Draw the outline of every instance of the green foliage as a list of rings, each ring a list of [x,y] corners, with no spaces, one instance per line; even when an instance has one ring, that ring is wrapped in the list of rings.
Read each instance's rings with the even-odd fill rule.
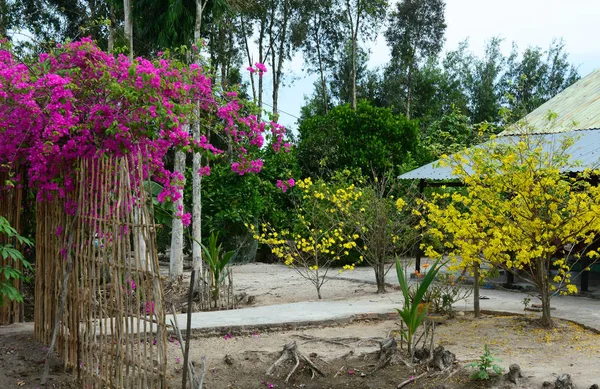
[[[480,356],[479,360],[466,365],[468,367],[473,367],[477,370],[470,376],[472,380],[473,379],[485,380],[490,379],[488,369],[492,369],[496,374],[500,375],[505,370],[496,364],[496,362],[501,362],[501,360],[493,356],[490,352],[487,343],[484,346],[484,353]]]
[[[395,10],[390,13],[388,27],[384,34],[391,51],[392,60],[388,66],[388,71],[392,71],[400,81],[401,87],[396,90],[396,95],[400,95],[402,104],[407,117],[412,117],[412,108],[414,97],[415,79],[419,72],[420,65],[430,58],[437,57],[443,46],[446,26],[444,14],[445,4],[444,0],[415,1],[409,0],[398,1]]]
[[[473,289],[464,285],[465,276],[460,276],[458,277],[450,273],[439,273],[435,281],[430,287],[428,293],[428,301],[432,304],[434,312],[449,315],[453,315],[453,304],[459,301],[467,298],[472,295]]]
[[[18,289],[12,284],[16,280],[28,281],[24,274],[14,266],[10,265],[10,260],[14,261],[15,265],[20,264],[26,269],[32,270],[30,263],[26,261],[21,252],[11,243],[0,244],[0,255],[6,266],[0,266],[0,305],[3,305],[5,296],[12,301],[23,302],[23,298]],[[2,241],[14,243],[23,246],[33,246],[32,242],[19,234],[10,224],[6,218],[0,216],[0,236]]]
[[[416,332],[425,317],[427,313],[427,309],[423,309],[420,305],[431,284],[435,278],[441,267],[439,258],[434,264],[430,270],[425,276],[412,295],[399,259],[396,257],[396,270],[397,276],[404,299],[404,305],[402,309],[397,309],[402,321],[406,324],[407,330],[403,332],[402,336],[406,339],[409,354],[412,356],[413,339]]]
[[[200,242],[204,255],[203,259],[209,267],[210,271],[213,297],[215,304],[217,304],[220,292],[220,286],[223,284],[228,273],[226,267],[235,255],[236,251],[231,251],[225,252],[222,248],[222,244],[218,243],[218,233],[216,234],[212,233],[209,238],[208,242],[208,246],[206,246]]]
[[[575,82],[580,79],[576,67],[568,63],[568,55],[565,51],[564,41],[554,39],[547,50],[543,50],[539,47],[528,47],[523,53],[519,55],[516,44],[513,44],[513,49],[507,60],[507,68],[502,81],[503,82],[505,105],[511,113],[510,121],[513,122],[521,118]]]
[[[423,150],[427,153],[429,158],[433,159],[437,159],[445,154],[450,155],[477,144],[484,142],[489,137],[491,130],[490,126],[484,125],[478,126],[470,124],[468,117],[459,111],[456,107],[452,107],[452,111],[433,122],[422,136],[420,143]]]
[[[365,101],[360,101],[355,111],[348,105],[337,106],[324,116],[319,115],[302,120],[299,125],[300,141],[298,147],[299,162],[304,173],[309,176],[327,176],[338,170],[359,168],[363,175],[370,175],[374,171],[380,178],[384,172],[389,171],[394,174],[398,173],[400,165],[410,160],[417,147],[417,137],[418,127],[417,122],[408,120],[402,115],[394,115],[390,109],[376,107]]]
[[[249,235],[245,224],[255,224],[260,220],[267,221],[277,228],[291,224],[291,217],[289,210],[292,206],[289,196],[281,191],[275,184],[277,180],[282,179],[286,180],[291,177],[296,177],[300,175],[297,165],[296,149],[292,149],[289,153],[284,152],[274,153],[271,147],[266,147],[262,152],[261,156],[264,162],[264,167],[260,174],[247,174],[242,176],[232,171],[230,167],[225,164],[215,163],[211,165],[211,174],[202,178],[202,200],[203,238],[207,238],[212,233],[217,233],[228,238],[223,244],[226,250],[240,249],[240,255],[236,256],[236,261],[243,258],[254,259],[254,245],[249,249],[242,247],[247,240],[255,241]],[[192,185],[187,185],[184,193],[186,209],[192,209]]]
[[[357,246],[357,250],[367,264],[373,268],[379,293],[385,293],[385,277],[388,267],[389,260],[395,256],[404,256],[413,248],[417,238],[417,230],[414,228],[419,219],[411,212],[415,197],[419,195],[415,185],[403,186],[390,173],[381,178],[375,177],[369,182],[365,179],[358,179],[358,185],[363,194],[357,201],[356,207],[359,211],[349,214],[349,224],[355,228],[362,244]],[[405,205],[411,204],[398,209],[397,204]]]

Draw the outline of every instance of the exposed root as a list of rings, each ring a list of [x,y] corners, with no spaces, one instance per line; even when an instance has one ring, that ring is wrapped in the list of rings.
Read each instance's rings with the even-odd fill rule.
[[[407,385],[416,381],[416,380],[421,378],[427,375],[428,373],[429,372],[425,372],[415,377],[412,377],[404,381],[397,386],[397,389],[399,389]]]
[[[281,355],[277,361],[270,366],[266,373],[268,376],[272,375],[276,368],[282,366],[285,362],[290,361],[294,361],[294,366],[285,378],[285,382],[288,382],[289,379],[297,369],[299,366],[301,361],[307,366],[311,369],[313,379],[316,373],[322,376],[326,376],[310,359],[298,351],[297,345],[295,341],[286,344],[283,349]]]
[[[407,367],[411,368],[415,367],[412,364],[402,358],[395,338],[386,338],[380,342],[380,349],[379,354],[378,361],[373,370],[368,374],[372,374],[390,365],[401,363],[405,364]]]

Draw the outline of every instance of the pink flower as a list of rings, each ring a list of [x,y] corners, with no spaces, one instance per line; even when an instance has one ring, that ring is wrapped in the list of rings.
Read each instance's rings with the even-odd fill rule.
[[[198,173],[201,176],[209,176],[211,171],[210,165],[209,167],[208,165],[199,168]]]
[[[290,187],[296,186],[295,185],[295,180],[292,178],[291,178],[287,181],[289,186]]]
[[[147,301],[145,305],[145,310],[147,315],[150,315],[154,314],[154,302],[152,301]]]
[[[247,70],[252,74],[256,72],[256,70],[251,66],[247,67],[246,70]]]
[[[57,235],[55,236],[60,236],[62,234],[63,230],[63,226],[58,226],[55,233]]]
[[[180,357],[176,357],[175,360],[176,363],[179,364],[181,360]]]
[[[191,223],[192,215],[189,213],[183,213],[177,216],[180,217],[181,220],[183,225],[186,227],[190,225]]]
[[[267,71],[267,70],[266,66],[262,63],[257,62],[255,65],[259,72],[266,73]]]

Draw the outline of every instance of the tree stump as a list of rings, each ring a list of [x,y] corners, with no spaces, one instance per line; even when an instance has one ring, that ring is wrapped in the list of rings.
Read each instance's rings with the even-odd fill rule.
[[[574,386],[570,375],[565,373],[558,376],[555,382],[555,389],[574,389]]]
[[[507,379],[511,382],[515,384],[519,383],[518,382],[518,378],[522,377],[520,366],[517,364],[511,364],[509,367],[509,371],[507,374]]]
[[[402,360],[400,357],[398,347],[396,340],[393,337],[384,339],[380,343],[380,348],[378,357],[378,361],[375,367],[371,372],[371,374],[376,372],[380,370],[389,365],[392,365]]]
[[[431,365],[435,368],[441,371],[447,371],[452,369],[453,364],[455,360],[455,356],[451,351],[445,350],[443,346],[439,346],[434,349],[433,354]]]
[[[295,341],[293,341],[286,344],[283,349],[281,355],[277,361],[270,366],[266,373],[268,376],[272,375],[276,368],[283,365],[286,361],[290,361],[294,362],[294,366],[291,370],[286,377],[285,382],[288,382],[289,379],[298,367],[301,361],[307,365],[311,369],[313,379],[315,374],[316,373],[322,376],[326,376],[310,359],[298,351],[297,345]]]

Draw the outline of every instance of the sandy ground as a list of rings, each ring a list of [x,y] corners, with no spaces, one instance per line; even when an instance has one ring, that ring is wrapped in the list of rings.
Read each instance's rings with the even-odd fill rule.
[[[308,389],[337,388],[392,388],[415,373],[402,366],[389,367],[373,375],[362,375],[373,367],[380,340],[391,335],[398,335],[399,320],[365,320],[343,325],[282,331],[266,330],[208,336],[194,335],[191,346],[191,358],[198,367],[205,356],[207,370],[205,384],[206,389],[244,388],[303,388]],[[437,342],[455,354],[461,367],[482,355],[484,344],[488,344],[493,355],[501,359],[500,365],[505,368],[515,362],[521,366],[525,377],[521,385],[511,388],[540,388],[543,381],[554,382],[558,374],[569,373],[579,388],[588,388],[595,383],[600,384],[600,335],[569,322],[557,320],[557,328],[547,331],[539,328],[533,320],[525,316],[488,316],[474,320],[468,314],[449,321],[436,327]],[[254,305],[269,305],[318,299],[312,284],[287,267],[279,265],[250,264],[234,267],[234,281],[236,293],[246,293],[255,297]],[[0,388],[36,387],[40,374],[41,346],[31,340],[31,336],[0,335]],[[328,376],[312,378],[308,371],[301,365],[298,372],[285,384],[284,379],[291,365],[269,377],[264,373],[279,356],[284,344],[296,340],[301,351],[312,359]],[[338,300],[375,295],[376,287],[372,284],[344,279],[338,276],[327,282],[322,290],[324,299]],[[180,387],[182,366],[180,349],[176,342],[168,343],[169,353],[169,380],[171,389]],[[505,387],[501,385],[472,383],[466,372],[455,375],[450,382],[443,382],[448,389]],[[59,372],[59,366],[53,372],[52,383],[67,387],[78,387],[71,380],[72,375]],[[432,388],[436,382],[429,380],[409,386],[413,388]],[[395,301],[401,301],[396,291],[385,296]],[[373,270],[367,268],[358,270],[365,273]]]
[[[363,321],[341,326],[288,331],[267,331],[215,336],[194,338],[191,349],[192,358],[199,366],[202,356],[207,357],[207,389],[266,387],[263,381],[281,387],[312,387],[305,377],[290,385],[266,376],[265,371],[278,357],[284,343],[295,340],[306,354],[314,355],[331,377],[341,370],[354,369],[358,372],[368,370],[368,362],[363,357],[378,350],[378,341],[397,331],[400,323],[396,320],[383,321]],[[600,381],[600,335],[565,321],[557,321],[557,328],[548,332],[540,328],[531,319],[524,316],[471,318],[467,315],[438,326],[436,331],[437,341],[455,354],[462,364],[475,360],[482,354],[484,344],[488,344],[493,354],[503,361],[499,364],[506,368],[513,363],[520,364],[526,376],[527,387],[540,387],[543,381],[555,381],[557,373],[570,373],[576,384],[586,388]],[[254,305],[269,305],[318,299],[314,286],[291,269],[281,265],[248,264],[234,267],[234,285],[237,294],[243,292],[256,297]],[[323,299],[340,300],[362,296],[374,296],[376,285],[342,278],[333,270],[333,276],[322,289]],[[406,378],[398,371],[396,375],[385,373],[379,381],[356,383],[357,387],[387,387]],[[177,346],[170,343],[170,354],[174,362],[180,355]],[[330,379],[313,387],[336,387],[334,378]],[[181,367],[175,362],[172,373],[179,377]],[[344,374],[346,381],[340,382],[341,387],[354,387]],[[395,301],[400,299],[398,291],[386,295]],[[224,363],[226,354],[233,364]],[[369,272],[371,268],[361,269],[360,272]],[[466,387],[463,381],[458,387]]]
[[[302,301],[312,301],[318,299],[317,292],[313,284],[295,271],[284,265],[272,265],[260,263],[253,263],[233,267],[235,293],[246,293],[256,297],[254,305],[268,305],[288,303]],[[339,277],[337,270],[333,269],[328,273],[328,278],[320,291],[324,300],[340,300],[374,294],[377,290],[376,286],[368,283],[352,281]]]
[[[311,388],[345,387],[368,388],[390,388],[405,380],[413,373],[396,367],[389,367],[384,371],[362,378],[360,382],[349,381],[348,371],[367,372],[372,370],[374,354],[379,348],[378,341],[392,334],[397,334],[399,327],[397,320],[365,321],[342,326],[313,328],[293,331],[261,332],[194,338],[191,347],[191,358],[199,367],[202,356],[206,356],[206,388],[212,389],[231,388],[260,388],[266,386],[260,382],[272,383],[276,388],[306,387]],[[544,381],[554,382],[558,374],[569,373],[579,388],[589,388],[592,384],[600,382],[600,335],[591,332],[569,322],[559,321],[556,329],[549,331],[542,330],[531,320],[521,316],[501,317],[486,316],[477,320],[465,316],[447,322],[436,329],[436,341],[455,354],[462,367],[482,355],[484,344],[488,344],[492,354],[502,360],[498,364],[506,369],[513,363],[519,363],[525,376],[519,388],[540,388]],[[327,372],[328,377],[311,379],[307,372],[300,372],[287,384],[280,378],[266,376],[265,371],[278,358],[283,345],[295,340],[302,352],[311,356],[317,365]],[[443,382],[450,388],[469,388],[468,371],[464,374],[458,375],[449,382]],[[171,378],[174,382],[178,382],[182,369],[180,364],[174,363]],[[180,356],[175,343],[169,345],[170,354],[174,360]],[[417,387],[428,387],[429,381]]]

